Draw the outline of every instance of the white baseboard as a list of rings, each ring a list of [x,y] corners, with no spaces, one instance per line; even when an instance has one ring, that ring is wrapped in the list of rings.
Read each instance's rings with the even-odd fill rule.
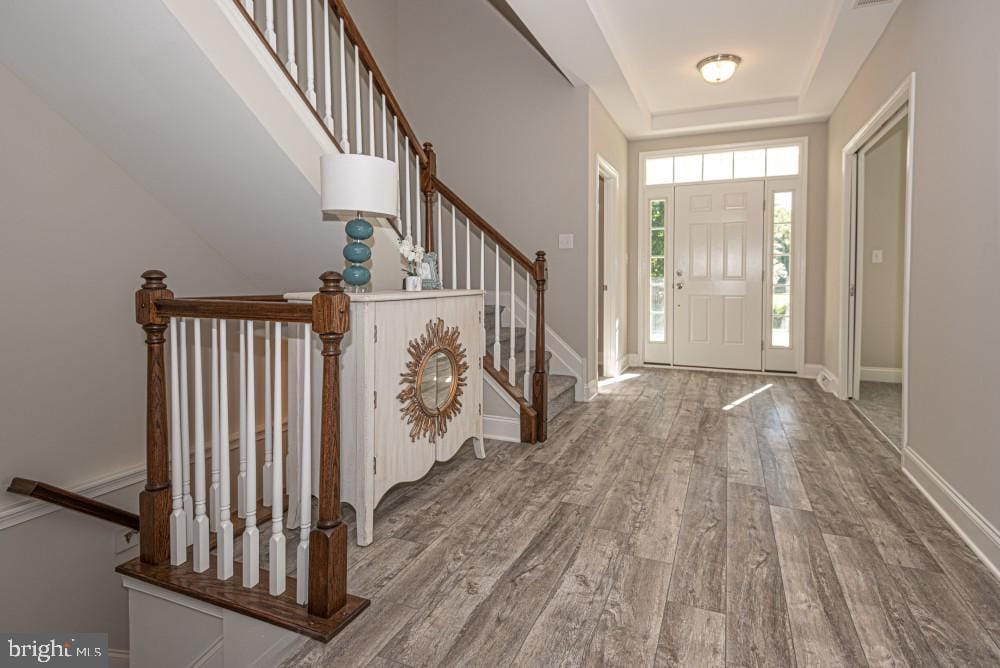
[[[641,359],[639,354],[635,353],[631,353],[627,355],[627,363],[629,367],[635,366],[639,366],[642,364]]]
[[[823,370],[823,366],[820,364],[805,363],[799,375],[800,377],[805,378],[816,379]]]
[[[996,577],[1000,578],[1000,531],[991,523],[920,456],[909,447],[903,453],[903,470],[909,478],[992,572]]]
[[[517,443],[521,442],[520,435],[520,419],[513,417],[483,415],[484,438]]]
[[[902,383],[903,379],[903,372],[901,368],[867,367],[863,366],[861,369],[861,381],[867,381],[893,383]]]
[[[824,366],[821,366],[816,376],[816,381],[824,391],[839,396],[840,387],[839,378]]]

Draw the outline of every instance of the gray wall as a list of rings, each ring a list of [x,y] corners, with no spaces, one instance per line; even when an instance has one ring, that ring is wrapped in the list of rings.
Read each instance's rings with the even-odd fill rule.
[[[778,127],[633,141],[629,142],[629,169],[632,176],[629,185],[628,203],[630,276],[629,287],[629,353],[638,353],[639,310],[635,261],[638,257],[638,215],[639,152],[676,149],[803,137],[808,137],[808,200],[807,223],[805,361],[810,364],[823,362],[826,244],[827,176],[827,126],[824,122]]]
[[[906,154],[907,127],[904,119],[866,153],[864,181],[864,205],[862,311],[861,366],[902,369],[903,313],[903,291]],[[881,249],[883,256],[882,263],[872,263],[872,252]]]
[[[843,229],[841,151],[854,134],[871,118],[912,71],[917,75],[915,112],[909,361],[909,445],[994,526],[1000,524],[1000,498],[996,484],[996,471],[1000,469],[1000,413],[997,409],[1000,360],[996,339],[1000,326],[1000,308],[995,279],[1000,247],[1000,223],[998,219],[1000,132],[997,95],[1000,88],[1000,46],[995,31],[1000,22],[1000,4],[992,0],[908,0],[903,3],[829,121],[829,167],[826,365],[836,373],[842,362],[839,355],[841,256]]]
[[[377,0],[372,7],[364,0],[347,2],[364,35],[383,35],[370,45],[378,62],[389,62],[387,78],[420,139],[433,142],[438,155],[438,173],[446,183],[527,255],[539,250],[547,251],[550,271],[546,300],[548,324],[584,357],[588,352],[587,293],[588,261],[588,90],[570,86],[486,0]],[[558,233],[575,233],[575,249],[558,251]],[[395,30],[395,41],[383,37]],[[386,25],[395,14],[395,26]]]

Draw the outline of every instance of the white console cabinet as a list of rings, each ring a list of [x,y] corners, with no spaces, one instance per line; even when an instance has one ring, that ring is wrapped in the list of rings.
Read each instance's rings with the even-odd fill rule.
[[[483,297],[482,290],[439,290],[414,292],[394,291],[351,294],[351,327],[342,344],[341,369],[341,500],[350,504],[357,513],[357,543],[363,546],[372,543],[374,509],[386,492],[399,483],[415,481],[427,474],[436,461],[450,460],[463,445],[473,438],[476,457],[484,458],[482,413]],[[297,423],[302,418],[296,389],[301,372],[301,331],[289,337],[289,403],[288,410],[289,444],[299,443]],[[319,418],[321,414],[321,360],[319,341],[313,336],[312,371],[312,404],[313,462],[318,462]],[[422,336],[425,343],[435,338],[429,328],[450,334],[464,354],[457,356],[431,347],[420,349]],[[412,434],[414,423],[407,423],[415,412],[420,415],[432,414],[432,426],[444,421],[445,432]],[[401,398],[409,363],[413,382],[408,401]],[[290,486],[297,475],[297,455],[289,453]],[[298,522],[297,500],[290,499],[289,527]],[[465,361],[464,382],[458,387],[455,362]],[[313,293],[291,293],[288,300],[310,300]],[[318,467],[314,467],[313,488],[318,489]],[[451,413],[439,418],[435,413]],[[419,365],[415,356],[424,358]]]

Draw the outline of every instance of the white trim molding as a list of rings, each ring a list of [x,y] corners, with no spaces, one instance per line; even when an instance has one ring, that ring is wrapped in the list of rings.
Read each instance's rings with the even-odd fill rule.
[[[903,370],[899,368],[873,367],[868,367],[862,366],[860,375],[861,381],[866,381],[902,384],[903,378]]]
[[[840,397],[840,383],[837,376],[824,366],[822,366],[816,376],[816,381],[823,390],[836,396]]]
[[[512,417],[485,415],[483,417],[484,438],[515,443],[520,443],[520,419],[516,417]]]
[[[992,572],[996,577],[1000,578],[1000,532],[986,518],[919,455],[910,448],[903,450],[902,461],[903,471],[952,527]]]

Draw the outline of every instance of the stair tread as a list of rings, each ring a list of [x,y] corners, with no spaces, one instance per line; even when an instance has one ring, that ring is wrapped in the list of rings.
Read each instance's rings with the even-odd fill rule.
[[[575,376],[550,374],[549,377],[549,386],[548,390],[550,400],[567,391],[574,389],[577,382]]]

